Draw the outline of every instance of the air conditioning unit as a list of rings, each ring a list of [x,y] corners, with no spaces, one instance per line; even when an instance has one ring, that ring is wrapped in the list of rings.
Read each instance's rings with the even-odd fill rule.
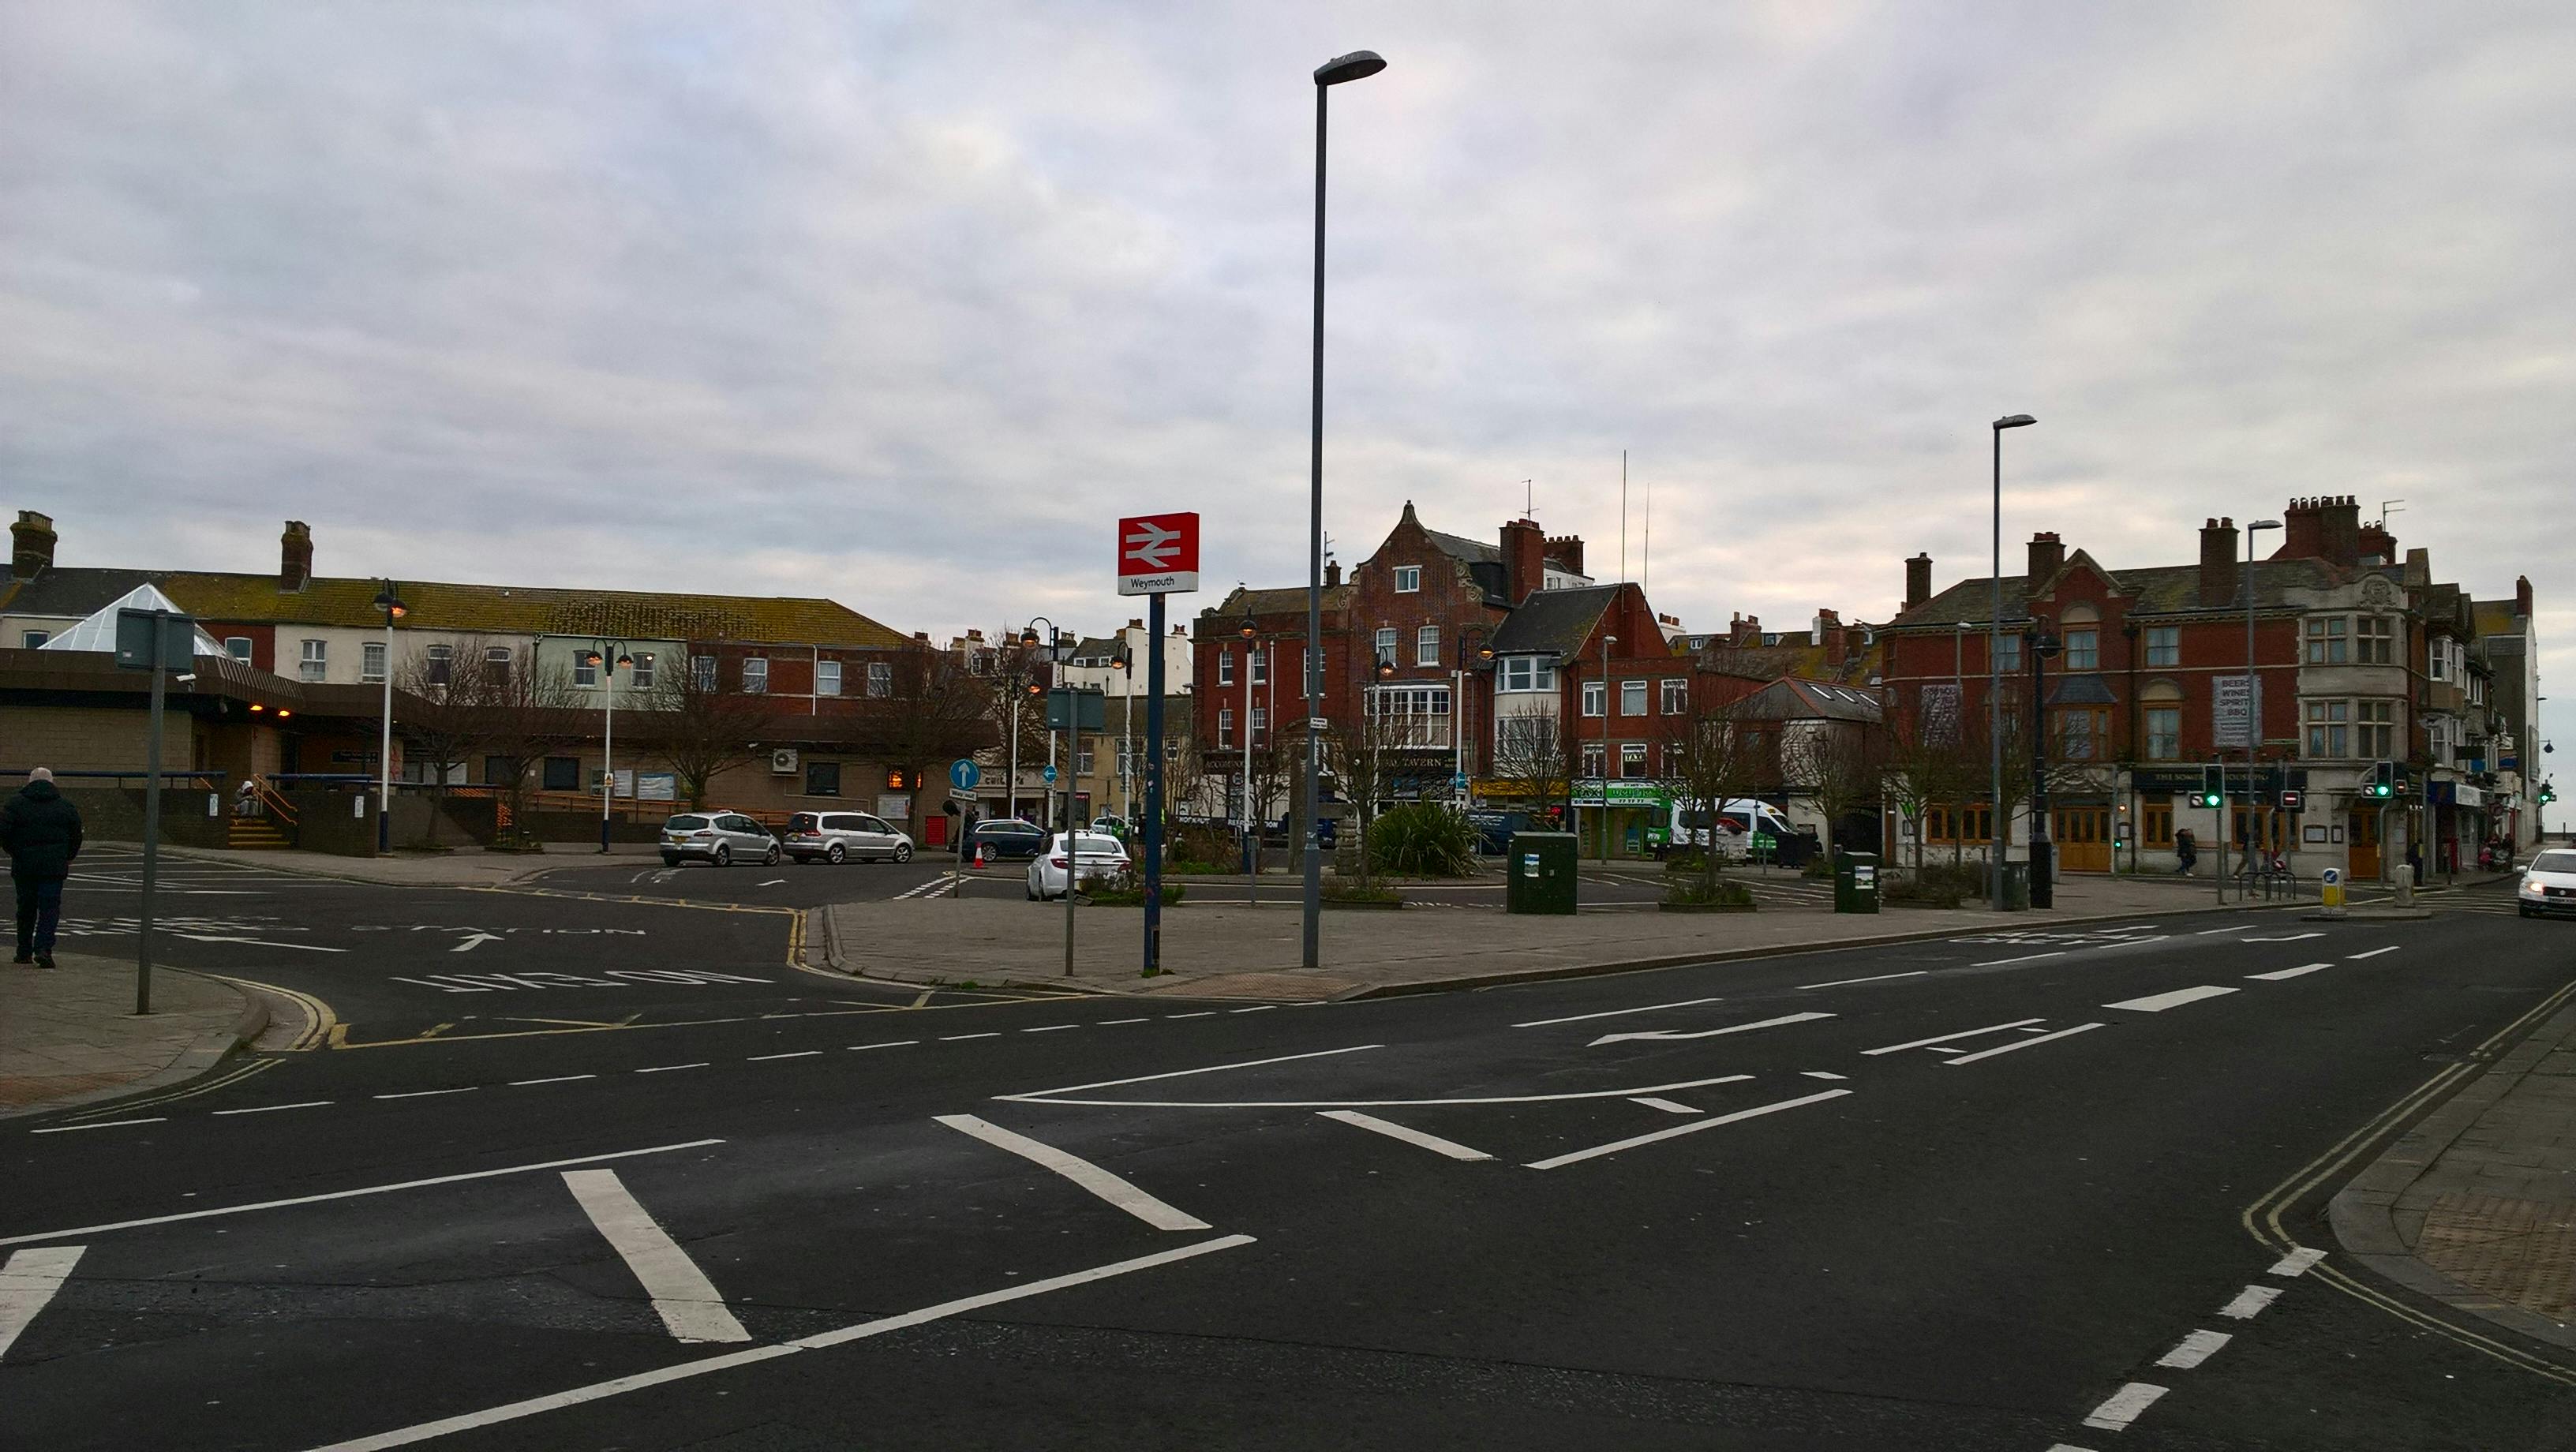
[[[772,750],[770,757],[770,769],[774,775],[792,775],[798,770],[799,754],[795,748],[777,748]]]

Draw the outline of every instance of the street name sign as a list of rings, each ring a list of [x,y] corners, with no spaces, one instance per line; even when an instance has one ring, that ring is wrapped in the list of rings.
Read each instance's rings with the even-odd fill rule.
[[[1123,596],[1195,592],[1199,587],[1199,517],[1194,511],[1121,518],[1117,528],[1118,553],[1117,558],[1118,593]]]

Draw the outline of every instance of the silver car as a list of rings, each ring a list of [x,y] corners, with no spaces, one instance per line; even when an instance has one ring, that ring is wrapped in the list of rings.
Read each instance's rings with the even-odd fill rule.
[[[849,859],[909,862],[915,849],[909,835],[870,814],[846,812],[799,812],[790,817],[784,839],[786,853],[799,864],[820,860],[839,864]]]
[[[675,867],[688,860],[702,860],[718,867],[729,866],[737,857],[774,865],[782,853],[778,840],[758,822],[738,812],[716,810],[675,815],[666,820],[660,836],[660,854],[665,865]]]

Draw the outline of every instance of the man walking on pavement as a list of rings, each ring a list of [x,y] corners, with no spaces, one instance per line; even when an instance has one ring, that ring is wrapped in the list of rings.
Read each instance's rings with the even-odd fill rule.
[[[14,962],[50,970],[65,879],[83,844],[82,823],[78,809],[56,789],[50,769],[38,766],[29,772],[29,782],[0,808],[0,850],[8,853],[17,905],[17,949]]]

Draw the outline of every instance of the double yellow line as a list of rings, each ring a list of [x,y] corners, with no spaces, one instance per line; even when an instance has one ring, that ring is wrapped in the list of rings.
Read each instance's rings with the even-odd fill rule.
[[[2576,980],[2571,982],[2483,1042],[2459,1063],[2450,1065],[2250,1204],[2240,1216],[2241,1225],[2261,1244],[2277,1254],[2295,1248],[2297,1243],[2281,1224],[2284,1212],[2345,1171],[2379,1140],[2459,1084],[2468,1075],[2486,1068],[2490,1053],[2576,997]],[[2316,1265],[2311,1273],[2343,1292],[2412,1324],[2513,1366],[2569,1386],[2576,1386],[2576,1370],[2402,1301],[2341,1271],[2329,1260]]]

